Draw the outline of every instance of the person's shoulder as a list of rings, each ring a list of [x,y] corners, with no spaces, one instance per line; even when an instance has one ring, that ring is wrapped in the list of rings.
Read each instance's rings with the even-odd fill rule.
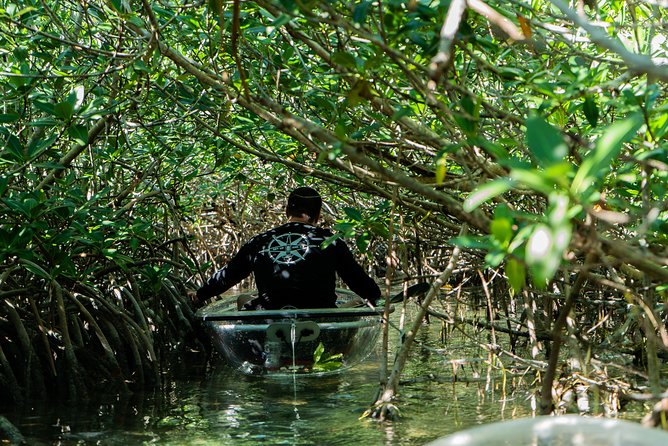
[[[317,226],[305,225],[305,233],[309,238],[314,239],[325,240],[333,237],[333,233],[330,229]]]
[[[318,227],[316,228],[317,236],[313,238],[317,238],[325,242],[325,246],[329,249],[339,250],[349,248],[346,242],[341,234],[336,234],[328,228],[324,228]]]
[[[276,227],[255,235],[249,239],[246,243],[246,245],[251,246],[255,245],[262,244],[268,239],[272,238],[271,237],[281,233],[280,227]]]
[[[328,237],[333,236],[333,233],[331,229],[322,227],[314,227],[314,229],[318,234],[328,236]]]

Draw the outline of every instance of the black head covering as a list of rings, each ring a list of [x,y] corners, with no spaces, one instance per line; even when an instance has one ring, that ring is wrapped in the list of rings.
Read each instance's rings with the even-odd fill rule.
[[[322,200],[319,194],[315,189],[308,187],[299,187],[292,191],[289,196],[286,211],[290,216],[298,216],[302,214],[305,214],[312,218],[314,218],[319,215],[322,205]]]

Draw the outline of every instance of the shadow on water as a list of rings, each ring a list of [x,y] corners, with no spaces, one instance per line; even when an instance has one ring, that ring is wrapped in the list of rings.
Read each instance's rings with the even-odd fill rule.
[[[251,377],[240,375],[218,360],[203,365],[184,357],[176,359],[161,388],[151,393],[138,393],[126,398],[102,393],[88,405],[37,407],[3,412],[21,431],[31,445],[253,445],[257,444],[328,445],[370,444],[377,445],[422,445],[439,437],[477,425],[532,415],[530,377],[505,377],[486,365],[487,354],[470,341],[462,340],[442,344],[438,339],[438,328],[436,324],[423,332],[403,376],[399,403],[402,418],[395,422],[381,423],[359,418],[374,399],[378,386],[378,359],[374,357],[355,367],[336,375],[317,377]],[[455,358],[468,358],[464,361],[452,362]]]

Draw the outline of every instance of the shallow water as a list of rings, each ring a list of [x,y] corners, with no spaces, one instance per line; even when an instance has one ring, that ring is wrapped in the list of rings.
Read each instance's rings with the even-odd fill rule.
[[[229,368],[218,358],[204,366],[183,357],[173,368],[163,387],[156,391],[125,398],[103,394],[89,405],[38,407],[21,411],[9,411],[4,414],[17,426],[32,445],[253,445],[257,444],[328,445],[370,444],[377,445],[422,445],[439,437],[481,424],[532,416],[531,375],[505,378],[501,368],[489,368],[486,353],[469,339],[452,339],[445,345],[438,340],[438,323],[422,332],[404,374],[398,403],[402,416],[398,421],[382,423],[359,418],[374,400],[378,385],[378,357],[373,357],[360,365],[336,375],[322,377],[272,378],[242,376]],[[452,359],[462,359],[454,379]]]

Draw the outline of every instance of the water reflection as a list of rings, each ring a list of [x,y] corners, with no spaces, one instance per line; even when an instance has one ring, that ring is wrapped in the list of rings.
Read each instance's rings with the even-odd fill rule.
[[[378,358],[371,358],[362,364],[340,374],[320,377],[278,377],[266,378],[240,375],[218,360],[202,365],[185,358],[174,365],[162,388],[154,392],[123,397],[102,394],[88,405],[25,408],[22,412],[3,408],[3,413],[18,426],[31,445],[254,445],[259,443],[301,445],[339,445],[362,444],[385,445],[422,445],[439,437],[480,424],[531,416],[532,376],[503,374],[499,367],[490,368],[487,353],[469,339],[450,339],[446,345],[439,341],[439,328],[436,324],[423,332],[403,376],[399,402],[402,418],[398,421],[381,424],[359,418],[374,399],[378,385]],[[459,365],[453,369],[453,359]]]

